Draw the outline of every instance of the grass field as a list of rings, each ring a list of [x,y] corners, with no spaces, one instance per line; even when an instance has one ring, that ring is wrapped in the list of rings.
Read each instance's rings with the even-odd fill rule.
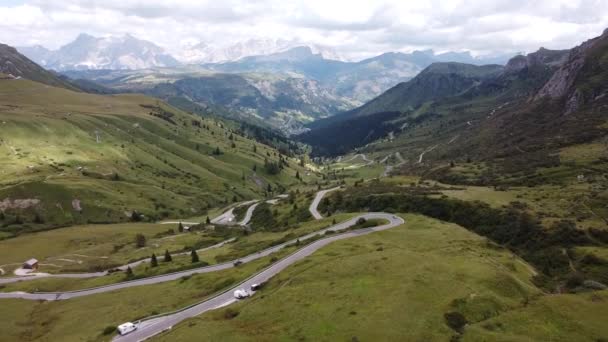
[[[130,261],[149,257],[153,252],[159,256],[163,255],[165,250],[173,252],[181,251],[188,246],[200,245],[204,247],[222,241],[222,237],[211,237],[201,232],[178,234],[177,225],[164,225],[140,223],[127,223],[125,224],[77,226],[24,235],[14,238],[0,241],[0,265],[9,264],[13,266],[3,267],[5,271],[9,271],[17,267],[26,260],[33,257],[37,258],[41,263],[39,271],[49,273],[99,271],[126,264]],[[139,233],[146,237],[146,247],[137,248],[135,244],[135,237]],[[174,229],[175,235],[157,235],[165,232],[170,229]]]
[[[570,295],[565,294],[544,296],[534,301],[530,305],[507,312],[483,322],[467,326],[463,341],[561,341],[565,342],[576,341],[604,341],[608,335],[608,329],[605,322],[608,312],[606,305],[608,301],[608,291]]]
[[[225,318],[224,309],[208,313],[174,327],[172,331],[158,337],[157,341],[188,341],[196,339],[241,341],[328,340],[375,340],[446,341],[457,333],[445,324],[444,313],[459,312],[470,322],[472,334],[478,325],[501,319],[521,310],[530,310],[546,301],[562,296],[546,296],[530,282],[535,271],[519,258],[458,226],[415,215],[404,215],[407,224],[393,229],[331,244],[305,260],[292,266],[270,281],[264,289],[251,299],[229,307],[239,315],[231,319]],[[606,336],[606,327],[598,329],[608,310],[580,299],[577,312],[581,317],[570,316],[574,320],[589,319],[588,324],[580,324],[581,328],[596,327],[585,331],[572,334],[568,327],[559,327],[560,320],[554,320],[556,330],[564,335],[563,341],[569,336]],[[535,325],[522,320],[518,327],[522,331]],[[540,311],[538,320],[552,320],[551,315],[542,316]],[[542,331],[534,331],[539,340],[544,340]],[[463,332],[466,339],[469,333],[468,325]]]

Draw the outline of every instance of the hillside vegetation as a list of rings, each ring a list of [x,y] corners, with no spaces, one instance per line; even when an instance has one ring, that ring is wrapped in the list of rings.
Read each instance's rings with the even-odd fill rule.
[[[270,184],[271,190],[279,192],[286,186],[300,182],[295,176],[296,171],[304,172],[295,159],[290,159],[274,149],[256,142],[242,135],[238,129],[228,127],[222,122],[185,113],[154,99],[139,95],[104,96],[78,93],[22,79],[18,80],[0,80],[0,168],[2,175],[0,182],[0,222],[3,232],[13,234],[20,231],[72,224],[151,220],[169,217],[191,217],[205,214],[208,208],[265,195]],[[264,165],[271,163],[281,167],[271,173],[265,170]]]

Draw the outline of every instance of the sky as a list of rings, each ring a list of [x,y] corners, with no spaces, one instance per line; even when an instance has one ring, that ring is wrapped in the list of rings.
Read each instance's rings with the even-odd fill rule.
[[[572,47],[587,39],[600,35],[608,25],[608,0],[386,0],[219,0],[185,1],[181,0],[0,0],[0,42],[15,46],[41,45],[55,49],[73,40],[80,32],[100,36],[131,34],[138,38],[151,41],[164,48],[170,53],[177,53],[187,44],[202,42],[213,45],[224,45],[253,38],[277,38],[329,46],[348,58],[356,60],[390,51],[410,52],[414,50],[431,49],[438,51],[470,51],[475,55],[491,55],[516,52],[532,52],[541,47],[556,49]]]

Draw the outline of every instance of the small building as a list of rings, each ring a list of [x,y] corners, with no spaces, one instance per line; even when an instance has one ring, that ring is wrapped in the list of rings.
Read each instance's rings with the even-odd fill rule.
[[[38,260],[34,258],[28,260],[23,264],[22,268],[24,269],[37,270],[38,268]]]

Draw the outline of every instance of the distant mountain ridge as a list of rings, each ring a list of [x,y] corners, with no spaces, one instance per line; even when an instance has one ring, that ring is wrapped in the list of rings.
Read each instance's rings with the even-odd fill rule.
[[[118,37],[114,36],[98,38],[87,34],[80,34],[74,41],[54,51],[49,50],[41,46],[25,47],[17,48],[24,54],[32,59],[43,67],[59,71],[72,70],[107,69],[142,69],[156,67],[172,67],[180,65],[177,60],[155,44],[144,40],[140,40],[128,34]]]
[[[343,61],[348,61],[347,58],[329,47],[316,44],[303,43],[293,40],[262,38],[255,38],[226,45],[208,44],[204,42],[188,45],[181,49],[176,55],[177,59],[186,64],[197,64],[220,63],[240,60],[245,57],[266,55],[284,52],[292,48],[304,46],[309,47],[313,52],[321,55],[324,59]]]
[[[487,59],[475,58],[468,52],[435,54],[433,50],[417,51],[410,53],[391,52],[357,62],[346,62],[325,59],[320,53],[316,53],[309,47],[301,46],[278,53],[267,55],[245,57],[236,61],[221,63],[205,64],[204,68],[225,73],[265,72],[274,73],[296,73],[319,81],[327,87],[336,88],[336,95],[350,98],[357,101],[364,102],[376,96],[398,83],[409,80],[425,68],[435,62],[451,61],[451,57],[470,64],[479,65],[489,64]],[[505,63],[508,59],[504,55],[490,60]]]

